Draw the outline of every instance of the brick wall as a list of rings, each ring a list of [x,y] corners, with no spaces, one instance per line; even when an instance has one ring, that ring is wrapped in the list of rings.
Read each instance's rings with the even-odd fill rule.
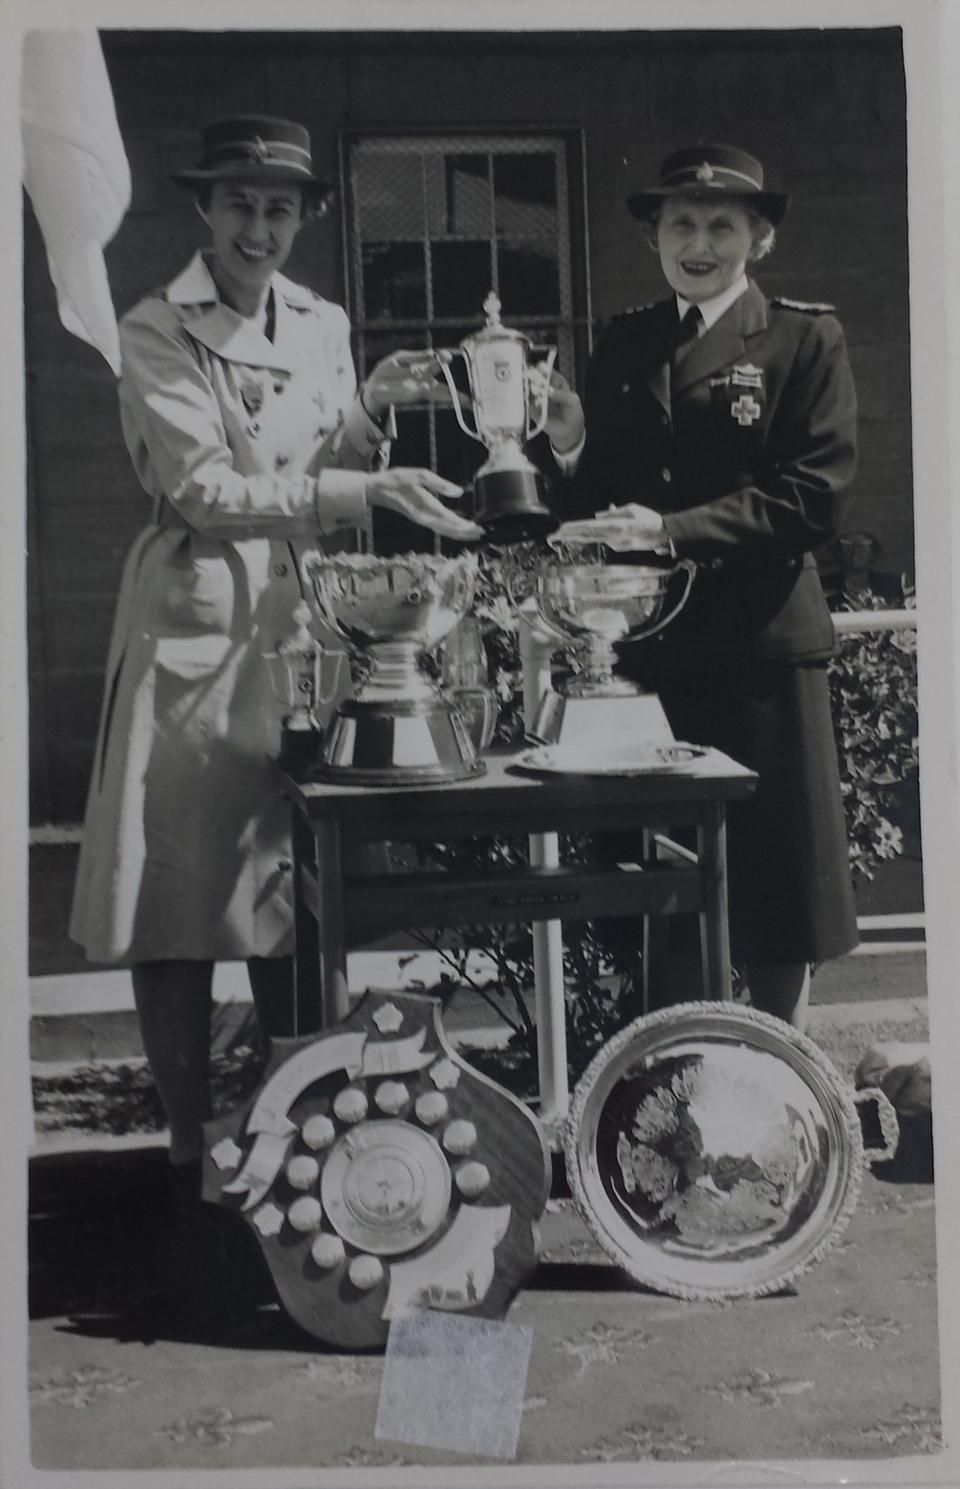
[[[179,268],[203,236],[189,196],[167,182],[167,172],[195,159],[196,126],[207,117],[245,109],[299,117],[311,130],[318,169],[336,172],[341,128],[571,126],[584,130],[592,311],[597,319],[663,293],[659,272],[622,203],[628,191],[647,181],[669,149],[700,136],[726,139],[752,149],[795,198],[774,254],[758,276],[766,292],[835,303],[845,324],[861,398],[861,466],[850,526],[870,527],[884,543],[883,568],[912,570],[912,548],[904,78],[897,31],[487,34],[250,34],[106,33],[105,50],[136,186],[133,206],[107,256],[114,297],[121,312]],[[110,621],[123,554],[148,512],[121,443],[112,376],[98,356],[59,327],[38,232],[28,210],[25,228],[25,287],[29,438],[32,814],[35,822],[79,820],[91,756]],[[340,226],[336,216],[300,235],[289,273],[334,298],[344,299]]]

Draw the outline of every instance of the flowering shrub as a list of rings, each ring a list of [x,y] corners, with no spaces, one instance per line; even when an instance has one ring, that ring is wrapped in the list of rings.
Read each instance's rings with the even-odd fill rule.
[[[519,620],[509,593],[510,587],[519,585],[533,572],[544,550],[538,543],[516,544],[501,552],[480,550],[478,576],[472,613],[481,626],[488,664],[490,684],[496,695],[498,710],[494,741],[519,747],[525,734],[522,713],[522,677],[519,644]]]
[[[829,664],[832,709],[839,759],[851,864],[854,874],[872,879],[879,864],[903,853],[903,831],[897,819],[902,816],[917,782],[918,763],[917,666],[915,630],[850,633],[841,636],[838,654]],[[839,608],[846,610],[884,610],[891,604],[867,589],[841,598]],[[904,593],[903,607],[912,608],[916,599],[910,591]]]

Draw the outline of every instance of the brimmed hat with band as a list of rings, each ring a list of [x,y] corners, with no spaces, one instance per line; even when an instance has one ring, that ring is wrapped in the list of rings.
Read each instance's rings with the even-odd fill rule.
[[[313,174],[309,133],[303,126],[289,120],[261,115],[247,115],[216,120],[203,129],[201,141],[201,158],[193,169],[172,172],[170,178],[175,184],[194,187],[219,180],[239,179],[297,183],[307,189],[314,198],[334,191],[334,184],[323,180]]]
[[[733,196],[746,199],[775,226],[782,220],[789,202],[788,195],[764,190],[764,173],[760,162],[747,153],[734,147],[705,143],[682,149],[670,155],[662,164],[659,185],[635,193],[627,198],[627,205],[634,216],[643,219],[656,212],[666,198],[681,195],[709,198],[715,196]]]

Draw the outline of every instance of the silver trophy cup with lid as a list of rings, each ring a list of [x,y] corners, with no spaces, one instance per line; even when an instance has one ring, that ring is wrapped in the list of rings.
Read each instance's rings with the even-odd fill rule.
[[[525,334],[502,324],[500,299],[492,289],[484,301],[485,324],[479,331],[463,339],[458,349],[438,353],[439,366],[449,389],[457,422],[465,433],[485,445],[490,455],[474,475],[475,517],[493,543],[504,544],[545,535],[556,528],[559,521],[542,500],[542,475],[524,453],[524,446],[546,427],[549,385],[557,348],[537,348]],[[472,424],[465,417],[462,394],[452,373],[457,357],[462,358],[469,387]],[[536,390],[531,386],[530,371],[535,364],[543,376],[542,385]]]

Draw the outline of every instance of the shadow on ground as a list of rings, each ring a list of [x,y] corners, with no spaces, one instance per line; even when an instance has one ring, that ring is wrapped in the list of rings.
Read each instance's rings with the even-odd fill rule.
[[[249,1229],[236,1218],[206,1205],[185,1216],[170,1187],[165,1150],[160,1147],[118,1151],[78,1151],[41,1155],[30,1161],[29,1304],[31,1319],[60,1318],[59,1331],[87,1337],[149,1343],[160,1339],[247,1349],[323,1350],[316,1340],[302,1332],[277,1305],[267,1267]],[[615,1266],[543,1260],[527,1286],[537,1292],[611,1293],[623,1289],[624,1277]],[[873,1166],[874,1178],[891,1185],[931,1184],[933,1172],[929,1119],[907,1119],[895,1159]],[[554,1195],[567,1191],[559,1164],[554,1173]]]
[[[31,1162],[29,1240],[29,1309],[31,1319],[61,1318],[61,1331],[96,1338],[149,1342],[161,1339],[247,1348],[317,1350],[317,1341],[303,1334],[276,1305],[269,1274],[255,1241],[243,1223],[210,1208],[209,1216],[182,1217],[170,1186],[165,1152],[160,1148],[120,1152],[84,1152],[41,1156]]]

